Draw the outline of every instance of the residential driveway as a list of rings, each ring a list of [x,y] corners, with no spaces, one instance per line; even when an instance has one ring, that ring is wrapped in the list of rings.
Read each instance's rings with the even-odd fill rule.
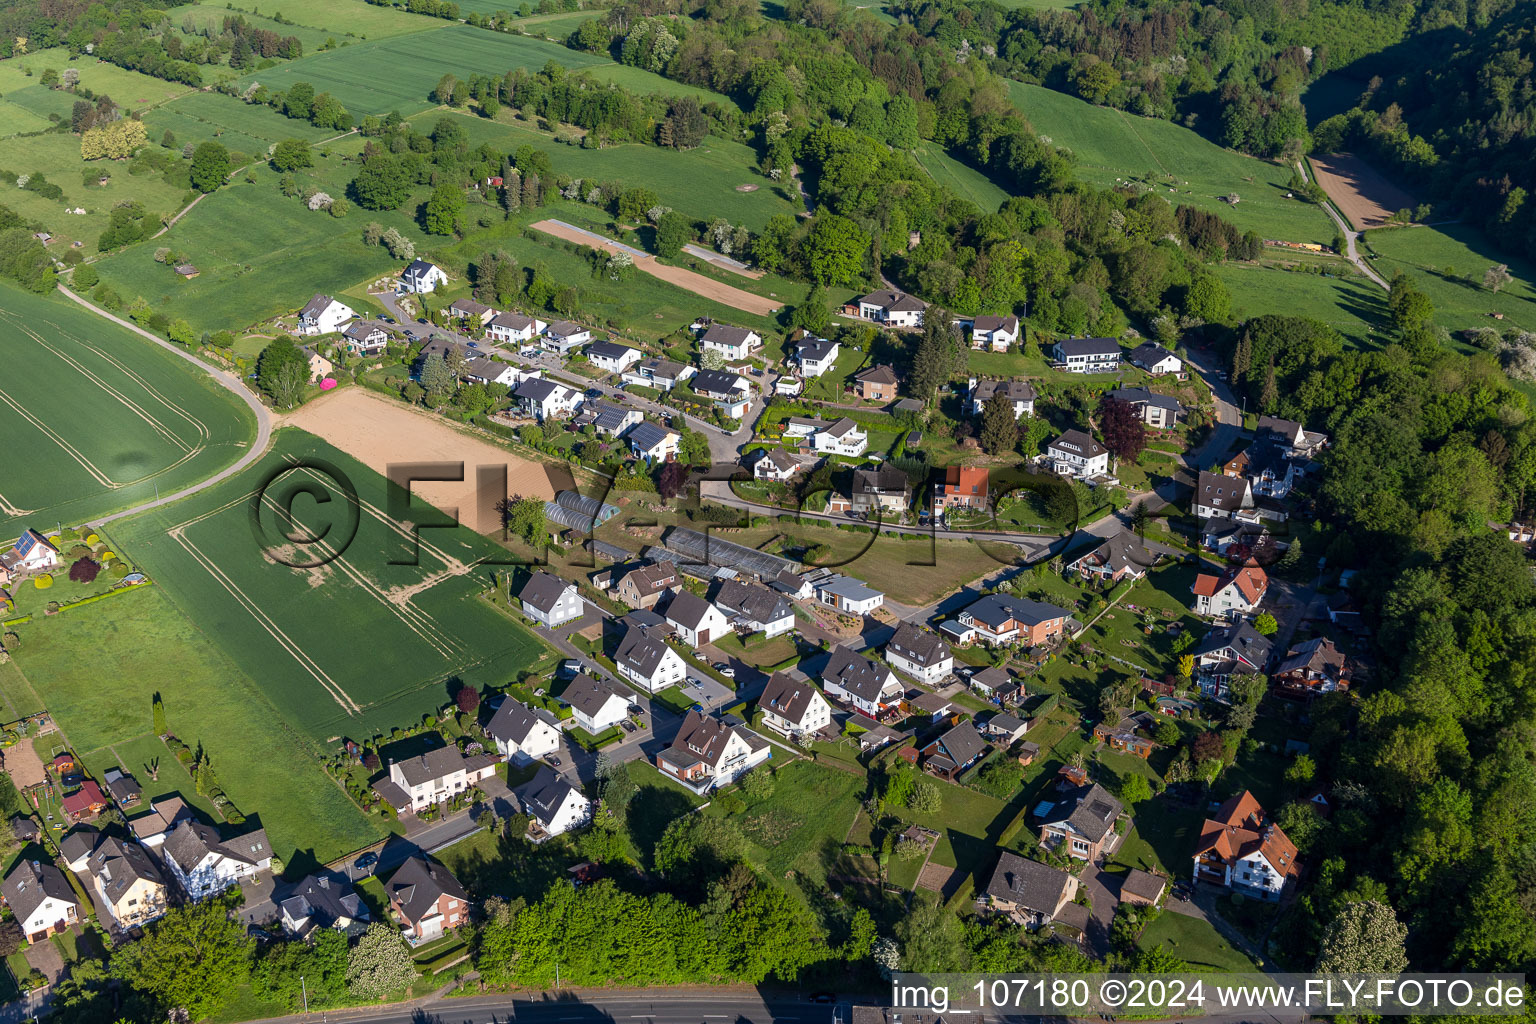
[[[64,971],[64,961],[59,949],[51,939],[30,945],[25,951],[25,959],[30,966],[42,972],[50,985],[58,982]]]
[[[1079,874],[1081,888],[1088,892],[1091,902],[1091,912],[1083,927],[1084,944],[1094,955],[1102,957],[1111,951],[1110,929],[1119,900],[1118,894],[1119,882],[1105,873],[1098,864],[1089,864]]]

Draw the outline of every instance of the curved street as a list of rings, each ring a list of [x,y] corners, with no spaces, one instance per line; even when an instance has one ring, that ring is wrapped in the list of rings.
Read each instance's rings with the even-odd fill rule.
[[[118,317],[87,300],[60,282],[58,290],[77,303],[98,315],[150,341],[194,365],[214,379],[218,384],[240,397],[256,416],[257,432],[247,451],[233,463],[213,475],[178,491],[93,520],[99,524],[104,524],[174,502],[197,493],[235,475],[260,458],[269,444],[272,428],[272,416],[260,400],[233,375],[204,363],[184,349],[164,340],[128,321]]]

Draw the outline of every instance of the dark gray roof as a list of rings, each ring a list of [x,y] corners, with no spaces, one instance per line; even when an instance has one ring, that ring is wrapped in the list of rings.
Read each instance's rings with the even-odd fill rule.
[[[646,679],[650,679],[664,658],[668,649],[660,630],[642,626],[630,626],[622,636],[615,654],[616,664],[625,666]]]
[[[1004,850],[986,889],[988,895],[1034,912],[1053,916],[1061,902],[1072,878],[1068,873]]]
[[[745,571],[764,579],[775,578],[781,571],[798,569],[798,564],[784,558],[759,551],[721,538],[684,528],[674,527],[668,531],[663,541],[664,547],[687,557],[693,562]],[[679,564],[690,564],[686,561]]]
[[[886,309],[896,311],[916,311],[925,309],[927,305],[923,301],[909,294],[893,289],[882,289],[870,293],[862,297],[861,302],[879,306]]]
[[[334,300],[331,296],[320,293],[316,293],[302,309],[298,315],[302,318],[317,318],[329,307]]]
[[[1262,671],[1269,660],[1272,650],[1272,641],[1259,633],[1250,622],[1243,620],[1227,626],[1215,628],[1189,653],[1196,658],[1228,651],[1252,665],[1257,670]]]
[[[445,746],[395,763],[402,775],[411,786],[415,786],[448,776],[464,767],[464,758],[455,746]]]
[[[467,315],[477,315],[483,317],[487,313],[492,312],[493,308],[470,297],[463,297],[450,302],[450,309],[464,310]]]
[[[910,485],[907,475],[895,467],[882,465],[874,468],[861,468],[854,471],[852,481],[852,493],[873,495],[890,494],[899,494],[904,495],[908,492]]]
[[[808,681],[795,679],[783,673],[775,673],[770,679],[758,701],[759,709],[770,711],[783,718],[800,723],[819,691]]]
[[[840,439],[857,428],[856,422],[847,417],[841,417],[820,431],[836,439]]]
[[[264,830],[258,830],[228,841],[224,841],[216,828],[194,821],[184,821],[173,830],[162,845],[162,853],[182,868],[183,872],[191,872],[211,853],[254,865],[271,858],[271,849]]]
[[[60,842],[60,851],[66,862],[73,863],[87,857],[96,849],[102,838],[101,832],[92,826],[81,825],[70,831]]]
[[[642,360],[637,367],[650,371],[651,376],[675,380],[687,368],[685,364],[656,357],[652,357]]]
[[[546,614],[552,611],[565,592],[575,585],[548,573],[539,571],[533,573],[519,592],[519,600],[528,604]]]
[[[1144,386],[1115,389],[1109,393],[1109,397],[1138,406],[1148,405],[1165,409],[1175,413],[1182,413],[1185,407],[1173,396],[1156,393]]]
[[[1243,496],[1250,490],[1246,478],[1230,477],[1203,471],[1199,474],[1194,503],[1219,510],[1230,511],[1240,508]]]
[[[527,330],[533,326],[535,322],[532,318],[515,311],[505,311],[497,314],[487,326],[496,326],[519,332]]]
[[[1132,868],[1121,882],[1121,893],[1127,892],[1150,901],[1157,900],[1169,884],[1166,878],[1140,869]]]
[[[628,697],[618,691],[609,683],[584,674],[578,674],[561,694],[560,699],[591,719],[599,714],[612,697],[618,697],[628,703]]]
[[[630,584],[640,596],[646,597],[660,592],[677,583],[676,567],[669,563],[649,563],[633,569],[623,575],[619,581],[629,580]]]
[[[722,583],[715,596],[715,603],[726,614],[752,622],[766,624],[778,621],[793,614],[792,604],[782,595],[763,586],[749,584],[735,580],[728,580]]]
[[[575,787],[562,775],[545,765],[541,764],[534,778],[515,792],[525,812],[538,820],[541,824],[548,825]]]
[[[1107,452],[1105,447],[1085,432],[1075,429],[1066,430],[1056,439],[1050,443],[1049,448],[1059,448],[1065,451],[1075,452],[1085,459],[1096,457]]]
[[[421,857],[411,857],[405,861],[390,879],[385,888],[390,899],[413,925],[437,909],[438,900],[445,895],[468,903],[468,895],[462,886],[447,868],[435,862],[430,862]]]
[[[1018,318],[1014,315],[1005,316],[989,315],[979,315],[974,318],[973,325],[973,331],[994,331],[1005,327],[1016,329],[1018,325]]]
[[[1037,396],[1036,390],[1027,381],[986,379],[977,382],[972,394],[973,400],[984,405],[1000,392],[1011,402],[1033,402]]]
[[[729,371],[702,369],[691,378],[691,385],[694,391],[707,396],[730,396],[744,393],[747,384],[740,375]]]
[[[518,398],[541,403],[561,391],[569,390],[562,385],[550,380],[539,378],[530,378],[522,383],[514,393]]]
[[[1006,669],[993,666],[976,672],[971,676],[969,682],[974,686],[992,692],[1006,689],[1016,684]]]
[[[113,836],[105,835],[91,855],[89,865],[91,872],[96,875],[110,902],[115,905],[136,880],[142,879],[158,885],[164,885],[163,876],[143,847],[131,842],[125,842]]]
[[[962,722],[949,730],[936,741],[957,766],[964,766],[986,752],[988,745],[970,722]]]
[[[103,782],[108,792],[117,803],[124,805],[136,802],[141,797],[142,789],[134,778],[119,767],[114,767],[106,771],[103,775]]]
[[[587,331],[588,329],[570,321],[559,321],[548,325],[546,333],[557,338],[567,338]]]
[[[993,593],[980,598],[964,610],[976,620],[989,625],[997,625],[1010,619],[1031,626],[1057,618],[1064,618],[1070,614],[1066,609],[1034,600]]]
[[[635,411],[608,402],[601,402],[596,404],[596,415],[594,419],[594,425],[599,429],[614,433],[624,429],[629,418]]]
[[[22,860],[6,878],[0,890],[18,921],[24,921],[49,897],[77,906],[79,901],[62,872],[50,861]]]
[[[924,667],[932,666],[952,657],[951,649],[937,634],[923,629],[915,623],[903,621],[887,644],[887,651],[897,653],[907,660]]]
[[[701,337],[701,342],[713,342],[735,347],[743,345],[754,332],[747,329],[718,323],[714,323],[707,328]]]
[[[381,325],[365,320],[357,320],[347,324],[341,333],[346,337],[360,341],[366,341],[369,336],[378,333],[384,333],[384,329]]]
[[[713,608],[709,602],[688,590],[680,590],[674,596],[665,613],[668,621],[689,630],[698,629]]]
[[[855,373],[855,381],[862,383],[874,383],[896,385],[900,380],[891,364],[878,364]]]
[[[826,358],[831,352],[839,347],[838,343],[829,339],[807,336],[795,343],[796,356],[800,361],[819,362]]]
[[[833,649],[830,660],[823,672],[823,678],[830,682],[835,682],[845,690],[867,701],[873,702],[877,700],[887,680],[892,678],[890,668],[864,657],[848,647],[840,645]]]
[[[1114,822],[1122,810],[1122,805],[1096,782],[1088,785],[1079,787],[1054,806],[1044,817],[1042,824],[1066,823],[1093,843],[1097,842],[1113,828]]]
[[[525,742],[537,724],[543,720],[525,704],[509,696],[504,699],[485,727],[486,734],[493,740],[514,744],[521,744]]]
[[[320,927],[331,927],[337,920],[365,920],[370,916],[367,907],[350,883],[338,875],[306,875],[278,904],[288,917],[296,922],[307,920]]]
[[[1063,357],[1072,356],[1117,354],[1121,351],[1117,340],[1110,338],[1071,338],[1059,340],[1056,344]]]
[[[597,341],[586,347],[585,352],[589,359],[598,356],[614,360],[624,359],[626,353],[640,351],[629,346],[607,341]]]
[[[778,469],[786,472],[800,467],[801,463],[788,450],[777,449],[758,449],[759,461],[766,460],[773,464]]]
[[[669,435],[675,432],[648,421],[642,421],[633,426],[625,437],[635,449],[644,452],[652,452],[665,441]]]
[[[1175,354],[1157,343],[1148,341],[1141,344],[1131,351],[1129,358],[1134,364],[1147,367]]]
[[[1105,540],[1099,545],[1073,561],[1072,565],[1091,559],[1093,564],[1116,570],[1127,568],[1143,571],[1155,563],[1158,556],[1147,548],[1144,541],[1128,530],[1122,530]]]
[[[1011,714],[1001,713],[994,715],[988,719],[986,726],[989,730],[1010,735],[1016,734],[1019,730],[1026,727],[1026,723],[1021,719]]]

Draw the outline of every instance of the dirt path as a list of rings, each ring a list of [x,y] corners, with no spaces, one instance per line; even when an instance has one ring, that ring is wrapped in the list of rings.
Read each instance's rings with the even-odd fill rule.
[[[711,279],[693,271],[660,263],[651,255],[641,253],[634,261],[636,269],[713,301],[761,316],[772,315],[784,305],[779,300],[760,296]],[[544,220],[531,225],[537,230],[569,242],[610,252],[625,252],[633,255],[637,250],[595,234],[555,220]]]
[[[1358,252],[1357,243],[1360,233],[1352,228],[1335,208],[1331,200],[1322,204],[1325,211],[1345,240],[1346,244],[1345,256],[1365,277],[1385,290],[1390,290],[1390,286],[1367,262]],[[1304,178],[1310,176],[1305,162],[1298,161],[1297,166],[1298,173]]]

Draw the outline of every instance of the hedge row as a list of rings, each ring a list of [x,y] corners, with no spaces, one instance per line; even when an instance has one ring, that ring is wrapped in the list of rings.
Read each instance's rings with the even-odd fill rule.
[[[59,611],[67,610],[85,605],[137,589],[124,586],[111,589],[99,594],[94,595],[71,602],[60,604]]]

